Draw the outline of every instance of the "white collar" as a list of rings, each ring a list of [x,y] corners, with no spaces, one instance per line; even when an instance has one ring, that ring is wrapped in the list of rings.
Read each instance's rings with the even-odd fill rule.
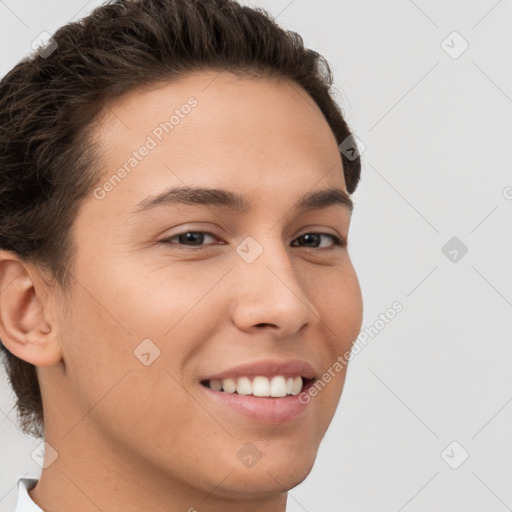
[[[28,493],[28,490],[32,489],[38,481],[38,479],[33,477],[20,477],[17,482],[18,492],[18,499],[16,508],[14,512],[44,512],[32,499]]]

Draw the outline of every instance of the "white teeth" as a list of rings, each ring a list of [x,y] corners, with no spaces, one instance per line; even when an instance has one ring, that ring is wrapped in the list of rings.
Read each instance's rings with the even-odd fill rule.
[[[251,381],[246,377],[239,377],[237,381],[237,386],[236,390],[238,394],[243,395],[247,395],[252,394],[252,388]]]
[[[292,391],[292,395],[296,395],[299,394],[302,388],[303,383],[302,382],[302,378],[300,377],[296,377],[293,382]]]
[[[224,392],[232,394],[236,392],[241,395],[253,395],[259,397],[284,397],[288,395],[296,395],[301,392],[303,385],[303,379],[299,376],[294,378],[281,376],[273,376],[270,380],[264,376],[255,376],[252,381],[249,377],[240,377],[236,380],[232,378],[227,378],[220,380],[217,379],[209,381],[209,386],[212,390],[219,391],[223,390]]]
[[[227,378],[226,379],[222,379],[222,386],[224,391],[228,393],[234,393],[236,390],[236,384],[234,380],[235,379]]]
[[[252,394],[255,396],[266,397],[270,396],[270,387],[268,378],[260,376],[256,376],[258,377],[254,377],[252,384]]]
[[[276,376],[271,379],[270,385],[270,395],[274,397],[281,397],[286,396],[287,392],[286,391],[286,382],[284,377],[280,376]]]

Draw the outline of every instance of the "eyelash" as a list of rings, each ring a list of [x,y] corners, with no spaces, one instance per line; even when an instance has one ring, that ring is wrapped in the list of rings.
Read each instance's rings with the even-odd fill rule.
[[[159,240],[159,243],[170,245],[178,245],[180,250],[190,250],[194,251],[205,247],[205,245],[195,246],[189,246],[181,244],[175,244],[170,241],[176,238],[190,233],[196,233],[209,235],[215,238],[218,238],[213,232],[205,230],[189,230],[181,233],[177,233],[169,237]],[[304,247],[309,249],[332,250],[338,247],[345,247],[347,244],[346,240],[330,233],[318,232],[308,232],[301,235],[296,239],[294,241],[308,235],[312,234],[321,235],[329,237],[333,241],[333,245],[328,248]]]

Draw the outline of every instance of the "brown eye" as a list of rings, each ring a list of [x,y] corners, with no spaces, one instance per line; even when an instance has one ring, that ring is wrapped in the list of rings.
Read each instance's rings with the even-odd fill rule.
[[[171,237],[168,237],[159,241],[161,243],[173,245],[181,245],[187,247],[202,247],[205,237],[209,236],[216,239],[215,235],[208,231],[187,231],[185,232],[176,234]],[[177,240],[177,243],[174,243],[173,240]]]
[[[319,244],[321,244],[321,237],[329,237],[332,241],[332,245],[329,247],[332,248],[335,246],[342,246],[346,245],[345,241],[338,237],[329,233],[311,232],[313,233],[307,233],[297,238],[296,240],[302,240],[306,244],[305,247],[312,248],[326,248],[324,247],[319,247]]]

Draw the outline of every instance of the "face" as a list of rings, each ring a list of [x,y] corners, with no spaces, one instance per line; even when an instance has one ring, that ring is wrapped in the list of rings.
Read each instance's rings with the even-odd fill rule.
[[[295,393],[273,398],[234,394],[214,389],[226,375],[255,394],[266,394],[267,379],[277,395],[297,376],[319,379],[352,344],[361,329],[362,303],[359,285],[346,245],[351,215],[341,198],[346,190],[341,159],[334,136],[314,101],[294,83],[235,77],[226,73],[200,72],[172,84],[158,84],[128,94],[110,106],[94,132],[101,149],[102,178],[93,195],[84,202],[72,230],[77,249],[72,268],[72,299],[58,321],[64,371],[59,389],[59,415],[49,415],[47,429],[70,444],[79,445],[89,438],[89,460],[115,453],[119,472],[138,472],[140,479],[164,478],[223,496],[246,497],[290,489],[302,481],[312,469],[319,445],[334,414],[343,388],[346,370],[342,370],[303,406]],[[163,195],[173,188],[229,190],[211,203],[214,194],[179,201],[175,194]],[[342,191],[329,200],[298,207],[304,196],[327,189]],[[232,193],[247,203],[226,201]]]

